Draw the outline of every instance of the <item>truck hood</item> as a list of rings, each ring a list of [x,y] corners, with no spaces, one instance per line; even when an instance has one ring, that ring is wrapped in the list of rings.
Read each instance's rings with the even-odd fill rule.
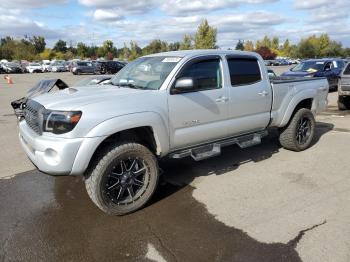
[[[34,100],[43,105],[45,108],[53,110],[78,110],[87,105],[92,104],[99,103],[103,104],[107,101],[113,100],[116,103],[121,100],[130,99],[131,95],[133,99],[143,99],[140,97],[149,92],[146,90],[140,90],[128,88],[119,88],[115,86],[110,85],[106,85],[102,87],[100,84],[95,86],[90,86],[69,88],[51,93],[48,93],[37,97],[36,96]]]

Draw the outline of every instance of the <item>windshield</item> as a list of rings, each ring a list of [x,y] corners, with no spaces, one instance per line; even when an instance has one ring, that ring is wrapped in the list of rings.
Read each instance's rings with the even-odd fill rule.
[[[40,66],[40,64],[36,63],[31,63],[28,65],[33,66]]]
[[[299,64],[292,69],[291,70],[291,71],[296,72],[315,72],[322,71],[325,63],[321,61],[307,61]]]
[[[13,67],[20,66],[18,64],[11,62],[7,63],[7,66],[12,66]]]
[[[148,89],[156,90],[160,88],[166,78],[172,70],[181,59],[181,57],[175,57],[158,56],[154,57],[142,57],[137,59],[131,63],[127,65],[112,78],[111,82],[113,85],[131,87],[131,88]]]

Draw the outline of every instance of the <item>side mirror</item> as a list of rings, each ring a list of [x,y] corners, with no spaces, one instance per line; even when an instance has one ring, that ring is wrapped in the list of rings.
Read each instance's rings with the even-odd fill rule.
[[[327,69],[326,67],[324,71],[331,71],[331,68],[328,67]]]
[[[188,77],[184,77],[176,80],[174,88],[172,93],[174,94],[181,93],[190,92],[194,90],[195,84],[194,86],[194,81],[192,78]]]

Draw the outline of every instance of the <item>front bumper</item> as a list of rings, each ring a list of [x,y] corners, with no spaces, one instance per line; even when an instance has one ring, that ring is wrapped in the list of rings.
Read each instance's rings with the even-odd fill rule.
[[[43,172],[52,175],[67,175],[71,174],[73,166],[76,156],[83,141],[83,138],[79,138],[71,139],[43,136],[37,134],[27,125],[25,121],[19,121],[19,136],[20,142],[25,152],[29,158],[38,169]]]

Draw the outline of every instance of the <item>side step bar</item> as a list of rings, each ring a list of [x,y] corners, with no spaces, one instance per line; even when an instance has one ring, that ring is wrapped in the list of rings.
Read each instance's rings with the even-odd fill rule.
[[[205,159],[216,156],[221,154],[221,148],[227,146],[231,145],[236,144],[241,148],[245,148],[256,145],[261,143],[261,139],[266,136],[267,136],[268,132],[266,130],[264,131],[250,134],[222,140],[216,142],[203,145],[191,148],[180,150],[170,154],[170,158],[176,158],[174,159],[182,158],[190,156],[196,161],[204,160]]]

